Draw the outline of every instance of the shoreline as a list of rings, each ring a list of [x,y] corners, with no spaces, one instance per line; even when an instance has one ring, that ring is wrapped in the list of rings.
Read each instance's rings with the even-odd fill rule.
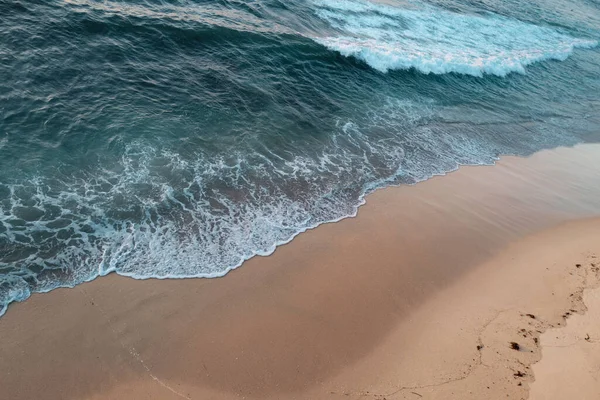
[[[63,284],[47,289],[32,292],[28,290],[25,296],[21,294],[16,296],[0,309],[0,318],[6,313],[11,304],[19,303],[25,301],[33,295],[49,293],[58,289],[72,289],[82,284],[88,283],[111,274],[115,274],[124,277],[139,280],[159,280],[182,279],[213,279],[222,278],[241,267],[253,258],[268,257],[274,253],[279,247],[284,246],[290,243],[298,236],[306,233],[318,228],[323,225],[338,223],[347,219],[355,218],[362,207],[367,204],[367,199],[378,191],[403,187],[411,187],[422,183],[432,179],[439,179],[455,172],[463,168],[492,167],[502,159],[519,158],[528,158],[532,154],[524,156],[506,155],[500,155],[490,164],[457,164],[456,168],[444,172],[436,173],[430,176],[409,184],[382,184],[381,182],[388,182],[392,181],[392,177],[381,180],[378,184],[372,183],[359,197],[353,213],[333,219],[320,222],[297,231],[288,239],[275,243],[266,252],[256,251],[250,256],[243,259],[237,264],[218,272],[200,275],[178,276],[174,275],[164,276],[138,276],[117,271],[113,269],[108,270],[104,269],[97,274],[76,283]],[[562,146],[559,148],[572,148],[576,146],[583,146],[582,142],[571,146]],[[548,151],[547,149],[540,150],[540,152]]]
[[[434,174],[428,177],[410,184],[392,184],[380,186],[374,183],[359,196],[358,201],[353,213],[337,218],[320,222],[297,231],[289,239],[275,243],[265,252],[255,251],[253,255],[243,259],[237,264],[227,268],[222,271],[209,274],[200,275],[178,276],[174,275],[166,276],[140,276],[119,272],[113,269],[109,270],[105,269],[93,276],[84,279],[76,283],[60,284],[52,288],[31,292],[29,288],[26,295],[20,294],[12,299],[0,309],[0,318],[6,313],[11,304],[18,303],[25,301],[33,295],[49,293],[58,289],[72,289],[82,284],[88,283],[111,274],[116,274],[123,277],[139,280],[195,279],[211,279],[222,278],[241,267],[250,260],[257,257],[268,257],[274,253],[279,247],[289,244],[298,236],[306,233],[318,228],[323,225],[338,223],[347,219],[355,218],[360,210],[366,203],[368,197],[381,190],[406,186],[410,187],[427,181],[431,179],[438,179],[453,173],[462,168],[481,167],[490,167],[496,165],[497,162],[504,158],[513,158],[511,157],[526,158],[530,156],[506,156],[500,155],[492,164],[457,164],[456,168],[443,172]],[[392,178],[386,178],[380,182],[387,182],[392,180]]]
[[[143,398],[259,398],[263,399],[374,398],[418,398],[407,390],[397,388],[429,387],[426,398],[442,398],[462,389],[438,382],[465,382],[474,375],[466,359],[487,357],[487,338],[481,353],[471,335],[479,329],[502,303],[509,301],[497,281],[516,291],[515,276],[543,271],[551,266],[531,259],[556,260],[558,256],[580,257],[583,244],[593,248],[598,219],[569,222],[600,214],[600,204],[594,201],[600,168],[590,163],[600,154],[600,145],[583,145],[544,151],[527,158],[504,157],[494,166],[469,167],[413,185],[381,189],[370,194],[356,216],[308,230],[267,257],[254,257],[221,279],[135,280],[112,274],[78,286],[30,296],[25,302],[13,304],[0,320],[0,374],[6,380],[2,384],[10,398],[82,399]],[[566,303],[549,301],[544,291],[550,286],[565,293],[581,286],[580,281],[564,283],[571,270],[565,265],[551,270],[551,278],[537,279],[532,275],[527,289],[537,294],[530,302],[549,304],[545,322],[557,324]],[[513,378],[493,395],[524,394],[531,377],[528,373],[520,387]],[[455,313],[464,310],[477,293],[486,299],[466,316]],[[478,382],[505,380],[498,378],[506,370],[486,372]],[[522,270],[509,271],[507,257],[522,257]],[[472,384],[467,390],[492,398],[487,390]],[[522,316],[506,315],[505,326],[522,322]],[[522,294],[514,293],[516,304],[526,304]],[[545,243],[556,241],[554,248],[545,249]]]
[[[328,224],[335,224],[348,219],[356,218],[361,208],[367,204],[367,199],[376,193],[383,190],[396,189],[402,187],[412,187],[423,183],[433,179],[439,179],[454,173],[463,168],[493,167],[502,160],[519,159],[526,159],[537,153],[542,153],[559,149],[572,149],[583,146],[589,146],[589,144],[580,143],[568,146],[562,146],[552,149],[544,149],[532,154],[524,156],[510,155],[500,155],[490,164],[457,164],[456,168],[443,172],[434,174],[428,177],[410,184],[393,184],[378,186],[380,184],[372,184],[370,189],[366,189],[359,197],[353,213],[337,218],[320,222],[297,231],[288,239],[275,243],[265,252],[257,251],[249,257],[243,259],[237,264],[218,272],[201,275],[178,276],[174,275],[164,276],[137,276],[134,274],[119,272],[113,269],[109,270],[104,269],[97,274],[87,278],[77,283],[71,283],[59,285],[51,288],[32,292],[28,290],[28,294],[24,296],[21,294],[16,296],[0,309],[0,319],[7,312],[11,304],[20,303],[29,299],[32,295],[36,295],[48,293],[58,289],[72,289],[82,284],[88,283],[111,274],[115,274],[127,278],[138,280],[204,279],[214,279],[223,278],[233,271],[237,270],[254,258],[269,257],[280,247],[290,244],[295,238],[306,233]],[[390,181],[391,178],[385,178],[382,182]]]

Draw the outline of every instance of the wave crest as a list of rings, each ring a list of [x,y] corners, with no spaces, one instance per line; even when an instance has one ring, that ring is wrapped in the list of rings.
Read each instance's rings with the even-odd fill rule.
[[[478,76],[489,74],[504,76],[512,72],[525,73],[525,67],[535,62],[547,60],[564,60],[572,54],[574,48],[592,48],[599,44],[594,40],[575,38],[553,29],[495,15],[481,16],[459,14],[424,5],[416,9],[406,9],[356,0],[335,1],[331,0],[319,0],[315,2],[317,15],[342,33],[338,36],[318,37],[315,41],[346,56],[352,56],[364,61],[373,68],[382,72],[398,69],[414,69],[427,74],[457,73]]]

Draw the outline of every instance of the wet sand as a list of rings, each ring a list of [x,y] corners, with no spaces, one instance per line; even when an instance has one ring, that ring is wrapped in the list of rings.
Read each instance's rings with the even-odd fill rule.
[[[383,189],[369,196],[356,218],[322,226],[300,235],[268,257],[256,257],[222,279],[209,279],[136,281],[113,274],[76,287],[33,296],[23,303],[13,304],[0,320],[0,386],[4,397],[12,399],[310,399],[527,398],[533,375],[530,366],[544,354],[544,330],[565,326],[564,313],[584,313],[583,289],[596,285],[595,257],[600,252],[600,204],[599,144],[540,152],[528,158],[505,157],[493,167],[470,167],[412,186]],[[546,376],[553,372],[542,361],[536,375]],[[512,341],[520,345],[519,351],[509,348]]]

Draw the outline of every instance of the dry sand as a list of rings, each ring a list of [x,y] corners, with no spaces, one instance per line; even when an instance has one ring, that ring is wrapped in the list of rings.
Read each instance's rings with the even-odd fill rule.
[[[596,288],[592,290],[585,290],[584,301],[587,308],[585,314],[574,314],[570,316],[566,327],[548,329],[541,337],[541,345],[543,349],[543,359],[532,367],[537,379],[531,387],[530,398],[534,400],[564,399],[595,400],[600,399],[600,289]]]
[[[257,257],[222,279],[139,281],[112,275],[76,287],[33,296],[25,302],[12,305],[0,322],[0,399],[216,399],[526,399],[533,380],[532,398],[598,398],[598,340],[598,292],[583,290],[599,283],[595,256],[600,257],[600,219],[600,183],[599,145],[544,151],[526,159],[507,157],[494,167],[468,167],[417,185],[381,190],[370,196],[356,218],[323,226],[301,235],[268,257]],[[578,351],[558,352],[564,344]],[[511,349],[509,342],[519,343],[519,350]],[[581,384],[568,384],[575,375]],[[584,297],[591,311],[585,315]]]

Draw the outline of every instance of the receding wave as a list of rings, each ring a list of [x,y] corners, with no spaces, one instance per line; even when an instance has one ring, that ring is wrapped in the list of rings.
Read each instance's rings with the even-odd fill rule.
[[[135,278],[181,278],[222,276],[255,255],[269,255],[278,245],[288,242],[299,233],[325,223],[355,215],[366,193],[383,186],[396,183],[414,183],[457,168],[461,164],[492,164],[499,153],[512,153],[515,148],[490,141],[478,141],[470,129],[429,125],[434,104],[430,101],[417,103],[390,98],[368,111],[368,120],[339,120],[331,139],[315,152],[290,152],[244,150],[185,158],[177,152],[137,143],[129,145],[120,160],[105,165],[92,173],[75,174],[61,179],[44,177],[0,185],[0,269],[0,316],[4,313],[9,302],[25,300],[33,292],[45,292],[61,286],[72,286],[112,272]],[[574,138],[557,131],[540,137],[532,135],[519,142],[519,148],[526,153],[559,141],[568,144],[577,143]],[[499,137],[504,132],[523,132],[522,127],[503,125],[496,126]]]
[[[270,254],[277,245],[287,242],[298,233],[322,223],[353,215],[368,185],[392,175],[402,162],[404,149],[400,146],[390,146],[392,138],[370,141],[359,124],[339,121],[335,138],[318,153],[277,154],[271,150],[261,154],[250,149],[186,158],[175,152],[139,143],[129,145],[121,158],[91,173],[57,179],[42,177],[11,183],[0,183],[0,265],[0,316],[10,302],[24,300],[33,292],[45,292],[61,286],[71,286],[113,272],[136,278],[178,278],[222,276],[252,256]],[[409,103],[393,101],[377,112],[377,118],[396,122],[396,127],[412,125],[428,114]],[[344,184],[354,179],[353,188]],[[415,177],[422,173],[414,169]]]
[[[317,42],[346,56],[352,56],[362,60],[372,67],[383,72],[398,69],[414,69],[427,74],[457,73],[478,76],[489,74],[504,76],[512,72],[525,73],[525,67],[533,63],[546,60],[564,60],[577,48],[593,48],[599,43],[594,40],[575,38],[548,27],[543,27],[496,15],[483,16],[459,14],[426,5],[417,5],[415,9],[406,9],[356,0],[315,0],[316,14],[340,31],[339,35],[314,38]]]

